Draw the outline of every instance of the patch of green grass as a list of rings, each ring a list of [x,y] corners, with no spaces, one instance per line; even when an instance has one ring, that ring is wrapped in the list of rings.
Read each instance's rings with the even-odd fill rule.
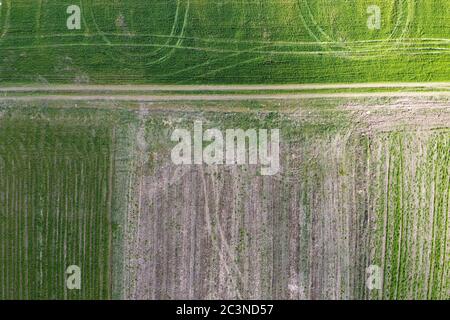
[[[110,186],[112,140],[110,126],[105,123],[97,123],[86,117],[68,116],[55,118],[51,111],[40,115],[35,109],[24,113],[14,112],[4,115],[0,122],[0,258],[0,299],[104,299],[111,297],[111,247],[109,226],[111,221]],[[66,270],[71,264],[81,267],[81,290],[68,290],[66,286]]]
[[[136,0],[121,2],[105,0],[85,1],[46,1],[4,0],[0,9],[0,48],[2,55],[0,66],[0,81],[8,83],[176,83],[287,83],[377,82],[384,81],[449,81],[447,67],[450,63],[450,47],[448,25],[450,14],[445,0],[424,1],[404,0],[325,0],[241,1],[159,0],[150,1]],[[69,5],[80,5],[82,30],[68,30],[66,26],[67,15],[66,10]],[[367,24],[369,17],[367,10],[370,5],[378,5],[381,10],[381,29],[369,31]]]
[[[446,130],[426,133],[419,137],[413,132],[390,132],[375,138],[373,142],[374,147],[381,147],[384,156],[373,159],[380,162],[375,165],[379,181],[370,196],[377,199],[377,230],[373,235],[375,242],[375,263],[384,267],[384,284],[382,298],[387,299],[442,299],[447,297],[448,284],[446,278],[446,253],[448,225],[449,175],[449,151],[450,132]]]

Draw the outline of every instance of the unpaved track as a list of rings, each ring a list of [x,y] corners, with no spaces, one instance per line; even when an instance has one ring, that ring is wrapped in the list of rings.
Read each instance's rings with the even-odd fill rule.
[[[365,93],[322,93],[294,94],[238,94],[220,95],[216,94],[208,95],[120,95],[50,95],[28,96],[12,96],[0,97],[0,101],[22,101],[26,102],[33,101],[93,101],[97,100],[110,101],[126,101],[147,102],[170,101],[233,101],[256,100],[285,100],[308,99],[358,98],[397,98],[432,97],[441,98],[446,97],[450,97],[450,92],[387,92]]]
[[[44,86],[10,86],[0,87],[0,91],[6,95],[0,97],[0,101],[53,101],[57,100],[76,101],[92,101],[96,100],[117,101],[139,101],[143,102],[166,101],[231,101],[254,100],[282,100],[339,98],[404,97],[450,97],[450,82],[410,83],[402,83],[366,83],[344,84],[303,84],[281,85],[66,85]],[[345,90],[348,89],[391,89],[397,91],[381,92],[348,92],[322,93],[300,92],[306,90]],[[293,93],[283,93],[279,91],[300,91]],[[224,94],[218,93],[207,94],[208,91],[215,92],[225,92]],[[37,93],[33,96],[23,95],[27,93]],[[439,91],[418,91],[419,89],[434,90]],[[171,92],[170,95],[161,94],[161,92]],[[405,89],[416,91],[401,91]],[[253,93],[259,90],[263,93]],[[131,94],[138,91],[140,94]],[[244,93],[251,90],[251,93]]]
[[[338,89],[357,89],[406,88],[432,88],[441,89],[450,88],[450,82],[423,82],[417,83],[409,82],[399,83],[364,83],[342,84],[299,84],[277,85],[56,85],[8,86],[0,87],[0,92],[47,92],[70,91],[84,92],[101,91],[123,92],[126,91],[225,91],[251,91],[255,90],[264,91],[293,90],[315,90]]]

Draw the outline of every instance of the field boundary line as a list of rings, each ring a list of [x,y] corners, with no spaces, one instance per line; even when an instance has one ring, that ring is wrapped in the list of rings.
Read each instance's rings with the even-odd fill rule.
[[[312,99],[361,98],[401,98],[422,97],[439,98],[446,97],[450,98],[450,91],[445,92],[386,92],[364,93],[316,93],[294,94],[245,94],[203,95],[173,95],[169,96],[159,95],[50,95],[28,96],[6,96],[0,97],[0,101],[20,101],[24,102],[31,101],[125,101],[148,102],[181,101],[239,101],[270,100],[293,100]]]
[[[63,84],[59,85],[8,85],[0,87],[0,92],[7,93],[11,93],[15,92],[19,93],[32,92],[58,92],[63,91],[84,92],[101,91],[118,92],[151,91],[190,91],[221,91],[225,92],[230,91],[266,91],[289,90],[315,90],[338,89],[393,89],[416,88],[441,89],[450,89],[450,82],[401,82],[395,83],[389,82],[383,83],[350,83],[318,84],[292,84],[280,85],[276,84],[234,85],[153,85],[68,85]]]

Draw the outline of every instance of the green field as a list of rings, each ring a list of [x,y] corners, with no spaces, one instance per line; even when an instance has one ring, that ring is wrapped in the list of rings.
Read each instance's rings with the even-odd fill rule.
[[[37,110],[29,109],[20,111],[14,110],[1,115],[0,124],[0,299],[84,299],[107,298],[111,296],[111,225],[111,181],[113,173],[111,165],[112,149],[112,126],[104,122],[96,123],[103,118],[97,115],[86,115],[80,112],[62,114],[56,110],[43,113]],[[71,265],[78,265],[82,270],[82,290],[69,291],[66,287],[66,269]]]
[[[446,0],[354,0],[265,0],[255,1],[155,0],[151,1],[137,0],[120,1],[100,0],[81,1],[3,0],[0,9],[0,82],[5,83],[216,83],[323,83],[346,82],[423,81],[448,81],[450,60],[450,8]],[[68,30],[66,8],[74,3],[81,8],[81,30]],[[369,5],[378,5],[381,10],[381,29],[370,30],[367,26]]]

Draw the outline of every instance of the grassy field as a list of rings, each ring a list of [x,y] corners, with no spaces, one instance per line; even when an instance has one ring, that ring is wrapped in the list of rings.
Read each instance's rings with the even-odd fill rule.
[[[95,123],[103,117],[77,112],[60,112],[56,110],[42,112],[35,109],[23,109],[3,111],[0,121],[0,292],[0,299],[84,299],[107,298],[111,296],[111,191],[111,177],[114,171],[111,165],[112,149],[112,126],[105,123]],[[66,269],[72,265],[78,265],[82,271],[82,290],[66,290]]]
[[[311,0],[247,1],[161,0],[147,1],[141,0],[119,1],[94,0],[90,1],[53,1],[3,0],[0,9],[0,82],[5,83],[280,83],[378,82],[383,81],[449,81],[448,66],[450,62],[450,8],[445,0],[416,1],[412,0]],[[68,30],[66,8],[74,3],[81,8],[81,30]],[[381,29],[370,30],[367,25],[370,14],[366,11],[370,5],[378,5],[381,10]]]
[[[379,224],[374,230],[375,262],[380,265],[384,265],[384,289],[380,297],[387,299],[449,299],[448,251],[449,185],[449,160],[450,136],[448,130],[443,131],[425,132],[420,137],[410,133],[392,133],[375,138],[370,151],[378,163],[371,164],[371,176],[373,182],[374,194],[370,196],[375,205],[375,210]]]

